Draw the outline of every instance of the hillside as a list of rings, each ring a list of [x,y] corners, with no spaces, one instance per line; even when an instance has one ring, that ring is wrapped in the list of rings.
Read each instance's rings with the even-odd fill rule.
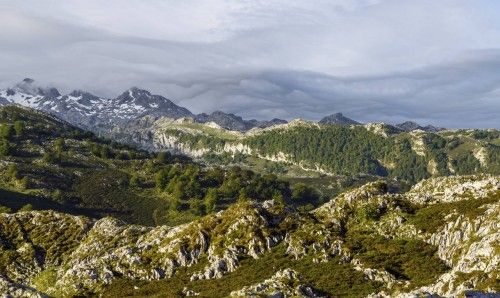
[[[0,289],[5,293],[18,297],[38,295],[64,296],[101,294],[106,297],[141,296],[158,295],[172,297],[199,295],[203,297],[256,297],[272,295],[291,297],[328,297],[332,296],[355,297],[403,297],[432,294],[455,297],[469,291],[498,292],[498,240],[500,236],[497,226],[500,213],[500,177],[483,175],[437,178],[423,181],[404,194],[387,194],[388,185],[380,180],[344,193],[315,210],[305,213],[282,207],[274,201],[260,203],[248,201],[235,204],[228,209],[179,226],[146,227],[126,224],[113,218],[93,219],[63,214],[52,211],[29,211],[0,215],[1,233]]]
[[[234,163],[248,166],[254,169],[259,168],[252,164],[256,159],[258,164],[268,161],[272,163],[267,170],[285,174],[289,170],[299,170],[333,176],[338,175],[351,176],[361,174],[392,178],[410,184],[414,184],[422,179],[435,176],[458,175],[481,173],[500,174],[500,132],[496,130],[445,130],[437,132],[416,131],[404,132],[393,126],[382,124],[350,125],[324,125],[300,120],[263,129],[254,129],[245,133],[230,131],[217,126],[196,123],[187,119],[174,120],[166,118],[155,120],[145,118],[123,127],[116,127],[107,135],[127,143],[133,143],[152,150],[170,150],[209,162],[225,165]],[[302,176],[293,173],[288,176]]]
[[[130,223],[150,225],[185,222],[225,208],[239,199],[264,200],[278,196],[291,205],[300,205],[302,197],[313,191],[308,187],[302,189],[302,193],[295,191],[289,183],[279,179],[274,175],[261,175],[236,167],[224,169],[216,167],[205,168],[183,156],[174,156],[168,153],[149,153],[100,138],[49,115],[30,109],[8,106],[0,109],[0,172],[3,178],[0,182],[0,206],[12,211],[31,209],[49,209],[97,218],[110,215]],[[319,195],[308,196],[303,204],[319,204]]]

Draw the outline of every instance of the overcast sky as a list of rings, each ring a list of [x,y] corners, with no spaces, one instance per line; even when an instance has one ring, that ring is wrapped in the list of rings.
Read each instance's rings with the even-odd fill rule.
[[[450,127],[500,127],[500,1],[494,0],[350,0],[240,0],[171,0],[84,0],[78,1],[0,0],[0,87],[5,87],[30,76],[42,85],[53,85],[65,93],[75,89],[83,89],[101,96],[114,97],[133,85],[165,96],[196,113],[218,110],[235,113],[247,118],[302,118],[316,120],[327,114],[339,112],[357,120],[395,122],[410,120]]]

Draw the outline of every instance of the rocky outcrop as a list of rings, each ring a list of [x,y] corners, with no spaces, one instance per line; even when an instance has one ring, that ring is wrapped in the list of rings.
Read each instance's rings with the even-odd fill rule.
[[[433,204],[447,202],[454,202],[466,199],[477,199],[484,198],[499,190],[500,190],[500,182],[497,176],[484,175],[482,176],[472,175],[470,176],[459,176],[437,177],[433,179],[424,180],[414,185],[410,191],[406,194],[413,203],[423,204],[424,203]]]
[[[291,269],[285,269],[278,272],[270,278],[260,283],[250,286],[245,287],[242,289],[237,291],[233,291],[230,296],[233,297],[298,297],[308,298],[325,297],[317,293],[312,287],[305,285],[303,280],[297,272]]]

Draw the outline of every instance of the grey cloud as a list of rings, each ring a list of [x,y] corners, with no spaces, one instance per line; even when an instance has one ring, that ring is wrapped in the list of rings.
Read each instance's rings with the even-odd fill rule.
[[[500,127],[496,115],[500,114],[500,23],[494,9],[485,10],[481,3],[473,5],[465,1],[293,1],[285,6],[281,0],[265,2],[234,1],[234,8],[223,0],[211,0],[198,7],[193,0],[167,10],[161,8],[166,4],[155,0],[150,8],[144,1],[131,1],[124,10],[119,7],[121,1],[107,1],[105,7],[100,1],[35,1],[9,2],[0,0],[0,87],[8,86],[25,77],[33,77],[41,84],[58,86],[65,92],[75,89],[84,89],[102,96],[113,97],[132,86],[139,86],[164,95],[196,112],[222,110],[260,119],[272,117],[318,119],[326,114],[340,111],[360,121],[382,121],[395,122],[409,119],[451,127]]]

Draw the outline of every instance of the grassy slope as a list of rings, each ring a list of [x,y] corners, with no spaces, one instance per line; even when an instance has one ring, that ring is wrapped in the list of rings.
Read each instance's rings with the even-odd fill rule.
[[[148,153],[99,139],[88,133],[46,115],[30,110],[8,106],[0,111],[0,124],[5,123],[11,125],[16,121],[23,121],[26,125],[24,132],[18,136],[14,135],[10,137],[10,143],[14,148],[12,154],[0,157],[0,172],[3,178],[0,182],[0,205],[8,207],[15,211],[30,203],[34,209],[51,209],[76,214],[81,214],[93,217],[114,216],[130,222],[151,225],[156,224],[154,215],[168,208],[168,197],[155,191],[153,182],[154,170],[162,165],[154,162]],[[64,147],[61,154],[53,160],[48,160],[45,156],[47,151],[52,151],[57,138],[64,138]],[[145,182],[139,187],[133,187],[128,183],[132,174],[139,174]],[[111,152],[109,157],[101,157],[99,152],[92,152],[96,148],[106,148]],[[15,177],[9,174],[9,169],[14,163],[17,167]],[[23,178],[28,180],[28,185],[22,185]],[[181,159],[179,162],[188,162]]]

